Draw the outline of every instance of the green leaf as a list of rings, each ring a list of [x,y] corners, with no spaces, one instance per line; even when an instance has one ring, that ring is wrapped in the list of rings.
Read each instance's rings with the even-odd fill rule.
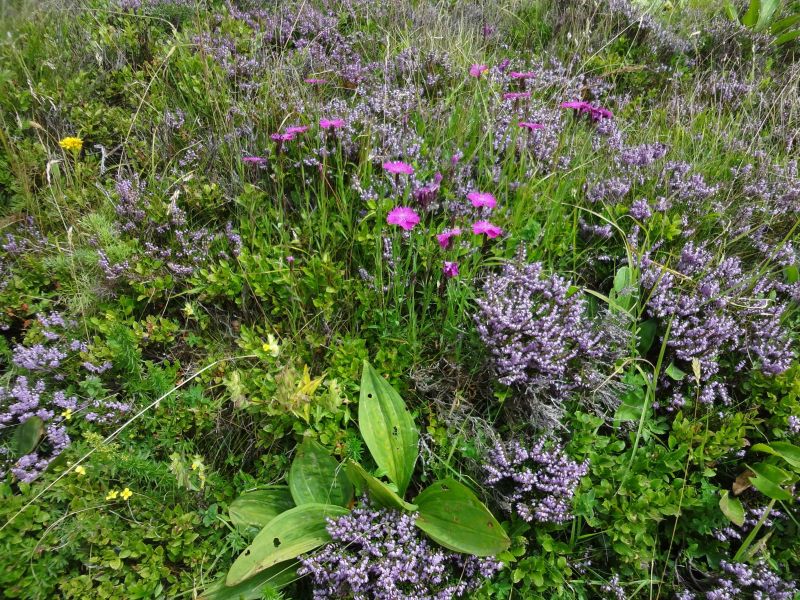
[[[204,590],[198,600],[262,600],[265,589],[279,590],[294,582],[297,578],[296,570],[299,563],[295,561],[290,561],[277,564],[234,586],[226,586],[224,576]]]
[[[279,563],[293,559],[330,541],[330,537],[326,528],[326,518],[346,515],[348,510],[340,506],[321,504],[306,504],[293,508],[277,516],[267,524],[243,553],[235,560],[226,577],[226,586],[234,586]]]
[[[725,8],[729,19],[738,23],[740,22],[737,9],[731,0],[728,0],[725,5]]]
[[[613,288],[617,294],[624,292],[630,285],[632,279],[631,270],[628,266],[623,266],[618,269],[614,277]]]
[[[740,500],[734,497],[730,497],[729,493],[726,489],[722,494],[719,504],[721,510],[728,519],[735,524],[741,527],[744,523],[745,513],[744,508]]]
[[[311,503],[335,504],[347,507],[353,495],[352,485],[345,475],[342,467],[322,445],[315,441],[309,439],[299,446],[295,457],[292,463],[289,475],[289,489],[296,505]]]
[[[244,493],[231,503],[229,507],[229,515],[235,526],[256,526],[260,528],[264,526],[277,516],[295,506],[288,486],[275,486]]]
[[[783,19],[778,20],[771,26],[770,30],[773,35],[779,35],[800,21],[800,11]],[[786,268],[788,269],[793,268],[795,273],[797,273],[797,267],[793,265]],[[793,283],[791,280],[789,283]]]
[[[653,319],[649,319],[639,324],[638,333],[637,350],[640,356],[645,356],[652,346],[654,341],[657,329],[657,320]]]
[[[15,428],[13,439],[13,445],[14,451],[17,456],[23,456],[28,454],[35,449],[44,432],[44,422],[39,416],[32,416]]]
[[[747,27],[753,28],[757,22],[760,11],[760,0],[751,0],[747,11],[741,20],[741,23]]]
[[[345,466],[348,475],[353,483],[362,490],[368,490],[371,498],[380,505],[389,508],[394,508],[413,512],[417,510],[417,506],[405,501],[393,490],[386,484],[370,474],[360,465],[351,460]]]
[[[762,0],[757,21],[754,30],[760,31],[766,28],[769,24],[774,14],[778,8],[781,0]]]
[[[672,379],[676,381],[682,381],[686,377],[686,373],[679,369],[672,361],[666,369],[665,373]]]
[[[751,485],[768,497],[777,500],[787,501],[792,499],[792,495],[780,486],[790,478],[789,474],[783,470],[767,463],[760,463],[748,467],[755,473],[756,477],[750,477],[750,481]]]
[[[768,445],[759,443],[752,446],[752,450],[766,453],[778,456],[784,460],[796,469],[800,469],[800,447],[788,442],[775,441]]]
[[[419,494],[415,501],[419,509],[416,525],[437,543],[450,550],[480,556],[493,556],[510,548],[510,539],[492,514],[470,489],[453,479],[445,479],[434,483]]]
[[[359,425],[362,436],[378,467],[386,472],[390,480],[397,485],[400,497],[404,494],[411,479],[418,455],[418,447],[419,435],[411,415],[397,391],[365,360],[362,375],[359,405]]]
[[[794,40],[800,37],[800,29],[797,29],[784,33],[776,38],[774,43],[777,45],[782,45],[789,42]]]

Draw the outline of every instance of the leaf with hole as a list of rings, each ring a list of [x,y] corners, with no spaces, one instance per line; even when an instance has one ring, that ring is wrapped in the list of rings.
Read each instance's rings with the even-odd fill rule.
[[[469,488],[451,478],[436,482],[421,492],[415,500],[419,511],[415,525],[437,543],[453,551],[480,556],[493,556],[510,548],[510,540],[501,526],[488,509]]]
[[[323,504],[306,504],[292,508],[277,516],[266,525],[242,554],[238,556],[229,570],[226,579],[226,586],[234,586],[279,563],[293,559],[330,541],[330,537],[326,528],[328,518],[334,518],[348,514],[348,510],[340,506]]]
[[[297,505],[312,503],[334,504],[347,507],[352,497],[353,493],[352,485],[345,474],[343,468],[333,457],[327,449],[317,442],[309,439],[304,442],[298,448],[289,473],[289,486],[292,497]]]
[[[397,485],[400,497],[404,494],[411,479],[417,459],[419,435],[411,415],[399,394],[368,362],[364,361],[362,375],[358,413],[359,425],[363,439],[378,467],[386,472],[389,479]]]
[[[244,493],[232,502],[229,507],[229,515],[234,525],[243,527],[252,526],[263,527],[277,516],[295,505],[288,487],[275,485],[266,488]]]
[[[722,493],[722,495],[719,504],[721,510],[726,517],[732,522],[740,527],[744,524],[745,514],[744,508],[740,500],[737,498],[730,496],[727,490]]]
[[[354,484],[363,491],[368,491],[370,498],[379,505],[388,508],[395,508],[400,510],[413,511],[417,509],[416,505],[406,502],[393,490],[386,484],[370,474],[360,465],[351,460],[346,463],[347,475]]]

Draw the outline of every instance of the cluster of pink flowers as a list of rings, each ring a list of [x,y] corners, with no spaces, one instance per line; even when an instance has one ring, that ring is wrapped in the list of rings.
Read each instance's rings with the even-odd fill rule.
[[[562,108],[575,110],[579,115],[586,114],[593,121],[597,121],[603,119],[608,119],[613,118],[613,113],[608,109],[596,106],[586,101],[569,101],[561,104]]]

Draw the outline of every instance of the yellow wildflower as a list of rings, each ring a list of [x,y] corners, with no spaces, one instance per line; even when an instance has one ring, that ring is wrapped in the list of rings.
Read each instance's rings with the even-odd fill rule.
[[[262,345],[262,350],[267,353],[274,357],[278,356],[280,352],[280,347],[275,337],[271,333],[268,336],[268,341]]]
[[[127,501],[133,494],[129,489],[129,488],[125,487],[123,491],[119,494],[122,499]]]
[[[72,410],[68,408],[69,409],[64,410],[61,415],[65,420],[70,420],[72,415]]]
[[[82,465],[78,465],[74,470],[77,475],[79,476],[83,476],[87,473],[85,469]]]
[[[83,146],[83,139],[76,137],[66,137],[59,141],[59,145],[65,150],[71,151],[80,152]]]
[[[198,468],[202,468],[203,466],[202,458],[195,456],[191,464],[191,469],[193,470],[197,470]]]
[[[105,499],[108,501],[116,499],[118,495],[118,491],[116,490],[111,490],[107,495]]]

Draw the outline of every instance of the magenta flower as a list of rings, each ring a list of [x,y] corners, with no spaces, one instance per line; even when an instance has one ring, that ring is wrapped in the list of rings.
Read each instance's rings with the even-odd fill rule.
[[[484,73],[488,72],[489,68],[488,66],[481,64],[473,64],[470,68],[469,73],[471,77],[480,78]]]
[[[613,114],[610,110],[600,107],[595,106],[590,103],[583,101],[570,101],[561,103],[561,108],[572,109],[578,112],[578,114],[587,114],[593,122],[603,119],[613,118]]]
[[[473,234],[478,235],[484,234],[488,237],[493,239],[501,235],[503,230],[499,227],[487,221],[478,221],[473,224],[472,228]]]
[[[400,226],[403,230],[410,231],[420,222],[420,218],[414,210],[409,207],[404,207],[400,206],[391,210],[387,216],[387,223]]]
[[[251,164],[256,164],[258,165],[267,163],[267,158],[256,156],[246,156],[242,158],[243,162]]]
[[[295,257],[292,255],[288,255],[286,258],[286,262],[290,265],[292,265],[295,261]]]
[[[518,125],[521,128],[525,128],[531,131],[544,128],[544,125],[539,123],[529,122],[519,122]]]
[[[297,134],[307,132],[310,126],[304,125],[300,126],[293,126],[286,128],[285,132],[288,134]]]
[[[272,140],[280,143],[296,139],[293,133],[275,133],[270,136]]]
[[[391,161],[383,163],[383,168],[388,172],[394,174],[405,174],[410,175],[414,173],[414,170],[412,166],[404,162],[400,161]]]
[[[463,154],[461,151],[457,151],[456,153],[452,155],[450,161],[452,166],[453,165],[454,166],[459,163],[462,158],[463,158]]]
[[[333,120],[325,119],[320,119],[319,124],[322,129],[335,129],[343,127],[345,123],[343,119],[331,119]]]
[[[462,234],[461,228],[453,228],[455,229],[446,230],[436,235],[437,240],[439,244],[442,249],[447,249],[451,246],[452,242],[452,238]]]
[[[474,207],[484,207],[493,208],[496,206],[497,202],[495,198],[492,194],[484,192],[472,191],[467,194],[467,199],[471,202]]]
[[[443,267],[443,271],[444,275],[448,278],[452,278],[458,276],[459,272],[458,267],[458,263],[456,262],[444,261]]]
[[[525,99],[530,98],[531,94],[530,92],[510,92],[502,94],[503,100],[514,100]]]
[[[327,80],[323,79],[315,78],[308,78],[304,79],[305,83],[313,85],[319,85],[327,83]]]
[[[512,79],[527,79],[535,77],[536,73],[531,71],[525,72],[519,72],[513,71],[509,73],[509,74]]]

